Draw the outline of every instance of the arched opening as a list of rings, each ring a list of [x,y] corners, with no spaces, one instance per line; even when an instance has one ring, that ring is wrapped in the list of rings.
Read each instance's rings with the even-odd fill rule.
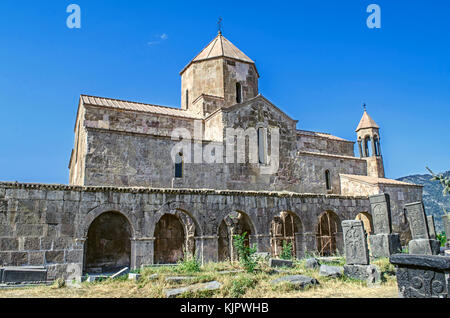
[[[96,218],[89,227],[86,244],[86,249],[84,269],[85,273],[114,272],[125,267],[130,267],[131,261],[131,245],[132,229],[126,217],[117,212],[106,212]]]
[[[317,246],[319,254],[323,256],[328,256],[336,254],[338,249],[337,242],[337,235],[342,232],[341,226],[339,217],[332,211],[326,211],[319,216],[316,235],[317,239]]]
[[[374,155],[377,156],[381,156],[380,144],[379,139],[376,135],[373,140],[375,153]]]
[[[183,176],[183,154],[184,153],[180,152],[176,154],[175,161],[175,178],[182,178]]]
[[[371,155],[370,151],[371,147],[370,146],[371,140],[370,136],[366,136],[364,140],[364,156],[366,157],[370,157]]]
[[[374,234],[373,233],[373,227],[372,216],[367,212],[361,212],[356,216],[356,220],[364,221],[363,222],[364,229],[368,235]]]
[[[218,257],[220,261],[224,261],[229,260],[233,261],[238,259],[237,254],[234,247],[233,240],[234,235],[243,235],[245,232],[245,245],[250,247],[250,236],[255,234],[254,231],[254,226],[249,216],[243,212],[239,211],[235,211],[226,216],[219,227],[218,234],[219,238],[218,245]]]
[[[240,83],[238,81],[236,84],[236,101],[238,104],[242,102],[242,87]]]
[[[332,190],[331,179],[330,171],[328,170],[325,171],[325,176],[326,190]]]
[[[271,236],[271,252],[274,257],[280,257],[283,250],[283,245],[291,244],[292,248],[291,250],[291,254],[293,258],[298,258],[301,256],[302,246],[301,238],[302,230],[302,225],[299,217],[291,212],[283,212],[279,215],[275,216],[271,224],[270,234]]]
[[[179,210],[178,210],[173,214],[166,214],[161,217],[155,228],[154,259],[154,264],[174,264],[183,259],[186,252],[194,256],[196,251],[195,237],[197,234],[196,226],[192,219],[185,213]]]
[[[189,108],[189,90],[186,90],[185,94],[186,102],[185,100],[186,106],[186,110],[190,109]]]

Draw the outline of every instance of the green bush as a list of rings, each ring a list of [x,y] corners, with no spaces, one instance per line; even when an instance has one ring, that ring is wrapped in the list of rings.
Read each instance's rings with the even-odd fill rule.
[[[234,235],[233,239],[234,239],[233,243],[236,249],[238,254],[239,260],[241,264],[248,273],[253,273],[258,263],[258,261],[254,255],[257,251],[256,246],[250,247],[246,246],[245,242],[245,238],[247,233],[243,233],[242,235]]]
[[[245,294],[248,289],[250,288],[254,288],[256,284],[256,282],[253,278],[245,276],[239,276],[234,280],[233,281],[229,292],[231,297],[236,298],[238,298]]]
[[[293,246],[292,243],[286,243],[286,241],[283,241],[283,245],[281,255],[280,254],[281,259],[287,260],[291,260],[292,258],[292,250]]]
[[[186,253],[185,251],[185,257],[181,260],[178,262],[179,268],[180,271],[190,273],[200,272],[201,270],[201,264],[199,260],[198,260],[196,256],[192,255],[192,253]]]
[[[441,232],[440,234],[437,234],[437,241],[438,239],[441,243],[441,246],[444,247],[445,247],[445,245],[447,241],[446,234],[445,232]]]

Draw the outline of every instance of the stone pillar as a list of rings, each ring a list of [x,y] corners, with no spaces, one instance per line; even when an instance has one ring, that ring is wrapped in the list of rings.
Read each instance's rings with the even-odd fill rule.
[[[437,236],[436,235],[436,231],[435,227],[434,216],[430,215],[428,216],[427,217],[427,222],[429,230],[429,235],[430,239],[435,240],[436,240]]]
[[[143,266],[150,265],[154,264],[154,245],[155,237],[145,237],[143,238],[135,238],[131,239],[131,269],[137,269]]]
[[[375,141],[372,137],[371,142],[372,152],[372,156],[374,156],[375,158],[376,154],[376,150]]]
[[[317,237],[315,233],[311,232],[307,232],[303,234],[304,253],[306,253],[310,252],[311,254],[317,252]]]
[[[440,242],[436,240],[430,239],[428,224],[423,204],[423,202],[416,202],[414,203],[406,204],[405,206],[407,213],[408,223],[409,221],[412,236],[412,240],[408,243],[409,253],[412,254],[438,255],[440,252]]]
[[[444,231],[446,234],[447,239],[446,248],[450,248],[450,215],[448,214],[443,216],[442,217],[444,227]]]
[[[301,259],[304,258],[305,251],[304,240],[304,235],[300,233],[295,233],[295,237],[296,253],[296,257],[297,259]]]
[[[270,234],[258,234],[256,235],[250,235],[250,244],[252,247],[255,243],[257,246],[257,252],[261,253],[263,252],[267,253],[271,253],[270,236]]]
[[[202,236],[204,237],[200,237],[202,244],[203,251],[202,252],[202,263],[204,264],[210,262],[217,262],[218,260],[218,244],[219,236]]]
[[[392,233],[392,227],[390,203],[390,198],[388,194],[380,194],[378,195],[370,196],[369,199],[370,202],[374,228],[374,235],[369,236],[371,255],[376,258],[388,257],[393,254],[400,253],[402,249],[399,234]]]
[[[363,157],[362,142],[361,140],[358,140],[358,144],[360,157],[361,158]]]

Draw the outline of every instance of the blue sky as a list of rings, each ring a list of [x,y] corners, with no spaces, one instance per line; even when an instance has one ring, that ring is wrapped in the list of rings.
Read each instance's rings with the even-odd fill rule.
[[[257,63],[260,79],[260,92],[291,116],[299,120],[298,128],[331,133],[355,141],[355,129],[362,115],[362,102],[367,103],[369,113],[381,127],[382,146],[387,177],[395,178],[416,173],[426,173],[426,165],[437,171],[450,170],[450,140],[448,130],[450,119],[450,36],[450,1],[378,1],[245,1],[158,1],[50,0],[36,1],[0,0],[0,181],[68,183],[68,164],[74,138],[73,131],[79,95],[86,94],[179,107],[181,90],[179,72],[217,34],[216,19],[223,17],[223,34]],[[368,29],[366,7],[372,3],[380,4],[382,12],[382,29]],[[72,3],[78,4],[82,11],[82,29],[68,29],[66,7]]]

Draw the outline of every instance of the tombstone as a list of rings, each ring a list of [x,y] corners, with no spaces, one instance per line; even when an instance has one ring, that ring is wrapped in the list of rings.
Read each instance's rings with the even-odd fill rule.
[[[370,264],[369,254],[366,236],[364,229],[363,221],[357,220],[348,220],[342,222],[342,226],[344,239],[344,246],[346,258],[346,265],[344,265],[344,274],[349,277],[360,280],[366,280],[370,283],[374,283],[379,280],[379,275],[372,275],[373,273],[378,274],[378,269],[374,266]]]
[[[397,267],[397,281],[400,297],[407,298],[449,298],[450,279],[448,279],[450,272],[450,258],[440,256],[420,255],[397,254],[390,257],[390,262]]]
[[[344,246],[346,258],[346,263],[350,265],[369,265],[369,256],[367,243],[366,238],[366,234],[363,226],[363,222],[359,220],[347,220],[342,222],[343,235],[344,239]]]
[[[369,199],[371,205],[371,209],[374,228],[374,234],[369,237],[372,256],[376,258],[388,257],[393,254],[400,253],[402,249],[400,239],[400,235],[396,233],[392,233],[392,227],[390,203],[390,198],[388,194],[380,194],[378,195],[370,196]]]
[[[435,227],[434,216],[430,215],[428,216],[427,217],[427,224],[429,229],[429,233],[430,239],[435,240],[436,240],[436,231]]]
[[[448,214],[446,213],[442,218],[444,227],[444,231],[446,234],[447,241],[446,244],[446,248],[450,248],[450,214]]]
[[[439,255],[440,249],[440,242],[436,240],[430,238],[430,237],[427,219],[424,208],[423,202],[417,202],[413,203],[407,204],[405,206],[407,213],[407,217],[411,231],[412,239],[408,244],[409,254]]]

